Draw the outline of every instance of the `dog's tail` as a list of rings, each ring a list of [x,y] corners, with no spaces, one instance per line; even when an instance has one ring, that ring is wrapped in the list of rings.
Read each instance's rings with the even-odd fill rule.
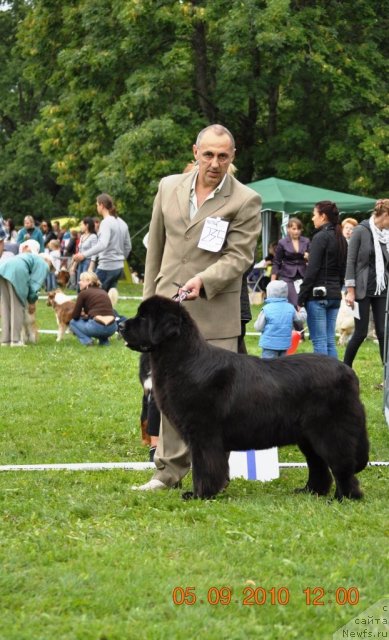
[[[117,303],[119,296],[118,290],[115,288],[110,288],[108,292],[108,295],[111,301],[112,306],[113,306],[114,308]]]

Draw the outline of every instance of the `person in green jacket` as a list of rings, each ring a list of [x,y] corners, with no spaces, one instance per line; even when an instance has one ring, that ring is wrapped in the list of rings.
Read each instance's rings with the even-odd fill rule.
[[[22,253],[0,264],[0,298],[2,333],[1,340],[1,346],[23,346],[21,336],[24,320],[25,308],[28,304],[30,313],[34,311],[39,292],[50,270],[50,257],[46,254]]]

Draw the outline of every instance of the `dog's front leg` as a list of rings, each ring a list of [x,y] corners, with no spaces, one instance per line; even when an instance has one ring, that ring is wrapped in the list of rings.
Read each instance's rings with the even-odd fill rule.
[[[224,489],[228,483],[229,471],[228,460],[228,456],[221,443],[209,441],[206,446],[195,447],[191,447],[192,463],[193,497],[195,498],[208,499],[214,497]]]

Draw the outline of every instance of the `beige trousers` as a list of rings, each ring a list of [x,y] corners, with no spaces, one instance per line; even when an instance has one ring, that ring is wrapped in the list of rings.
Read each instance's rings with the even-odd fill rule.
[[[24,306],[19,300],[11,283],[7,280],[0,276],[0,293],[1,323],[2,327],[1,342],[4,344],[19,342],[21,340],[21,336],[24,320]]]
[[[161,421],[158,445],[155,453],[154,460],[156,466],[156,470],[153,477],[159,480],[170,487],[174,485],[178,482],[189,472],[191,464],[189,449],[174,426],[170,423],[164,415],[161,415]],[[208,342],[213,345],[226,349],[230,351],[237,352],[237,338],[227,338],[229,339],[209,340]]]

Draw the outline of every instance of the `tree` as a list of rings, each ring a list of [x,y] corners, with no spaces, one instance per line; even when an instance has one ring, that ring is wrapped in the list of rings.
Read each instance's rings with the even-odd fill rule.
[[[81,215],[91,212],[97,191],[110,191],[135,233],[147,225],[158,180],[167,173],[180,172],[191,158],[191,146],[199,129],[212,122],[220,122],[230,128],[236,138],[238,177],[243,183],[271,175],[368,195],[382,195],[386,187],[388,168],[387,144],[388,120],[387,78],[388,70],[387,20],[389,0],[354,0],[353,4],[329,0],[107,0],[35,0],[29,2],[17,1],[0,18],[0,34],[9,34],[0,48],[0,62],[6,62],[0,81],[1,148],[0,183],[7,196],[12,193],[11,181],[19,181],[20,211],[25,210],[32,192],[37,201],[64,202]]]
[[[0,77],[0,187],[2,197],[1,207],[4,215],[14,217],[16,222],[20,223],[24,215],[28,213],[41,217],[59,213],[67,203],[71,194],[71,188],[61,189],[56,182],[54,174],[50,171],[50,160],[41,153],[39,137],[36,132],[36,125],[40,116],[40,108],[47,89],[43,78],[31,77],[27,71],[26,60],[35,53],[31,48],[26,52],[18,39],[19,25],[28,22],[31,16],[31,10],[28,3],[20,0],[9,4],[6,9],[0,12],[0,67],[2,71]]]

